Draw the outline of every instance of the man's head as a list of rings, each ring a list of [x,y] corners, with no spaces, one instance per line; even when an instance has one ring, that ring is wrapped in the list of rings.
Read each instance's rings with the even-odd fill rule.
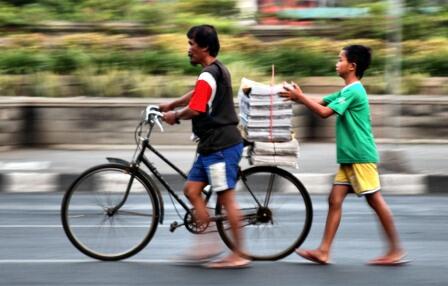
[[[220,47],[218,36],[216,31],[214,27],[210,25],[201,25],[192,27],[187,33],[187,36],[189,40],[189,46],[188,55],[190,59],[191,64],[195,65],[200,64],[206,56],[216,57],[218,55]]]
[[[369,66],[371,62],[371,49],[367,47],[360,45],[351,45],[343,48],[339,55],[339,59],[336,68],[337,71],[340,76],[343,77],[350,72],[354,72],[357,78],[360,79],[363,77],[365,71]]]

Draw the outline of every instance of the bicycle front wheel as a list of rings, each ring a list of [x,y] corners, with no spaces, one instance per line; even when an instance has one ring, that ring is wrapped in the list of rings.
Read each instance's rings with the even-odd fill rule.
[[[242,216],[240,223],[242,240],[242,255],[253,260],[277,260],[287,256],[303,243],[310,230],[312,221],[312,204],[308,193],[300,181],[290,173],[274,166],[254,166],[243,171],[236,186],[236,197]],[[229,248],[235,249],[231,229],[225,211],[218,202],[216,208],[216,213],[223,218],[217,221],[217,226],[220,236]]]
[[[61,217],[64,230],[69,239],[76,248],[85,254],[96,259],[109,261],[127,258],[137,253],[146,246],[153,236],[157,227],[159,212],[157,197],[152,186],[140,172],[130,170],[129,167],[117,164],[104,164],[90,169],[79,176],[66,192],[61,206]]]

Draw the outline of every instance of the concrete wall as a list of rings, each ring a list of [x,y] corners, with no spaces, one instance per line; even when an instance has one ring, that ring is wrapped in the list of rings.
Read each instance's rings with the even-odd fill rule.
[[[100,98],[73,98],[59,99],[37,98],[1,98],[0,103],[0,146],[17,147],[49,146],[60,145],[113,145],[134,144],[134,130],[139,120],[141,112],[147,104],[158,104],[167,99],[136,99],[122,98],[118,99]],[[448,97],[412,96],[393,97],[389,96],[370,96],[372,115],[372,120],[375,136],[379,142],[398,140],[405,142],[448,142]],[[326,120],[320,119],[302,106],[295,104],[294,109],[293,129],[299,140],[330,141],[334,140],[334,117]],[[175,145],[192,144],[190,140],[190,122],[185,122],[175,126],[165,126],[166,131],[162,134],[157,130],[152,138],[154,144],[168,144]]]

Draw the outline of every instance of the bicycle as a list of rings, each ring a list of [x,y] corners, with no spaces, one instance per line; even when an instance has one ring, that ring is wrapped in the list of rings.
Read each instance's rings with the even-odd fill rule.
[[[128,258],[142,250],[152,239],[157,229],[158,224],[164,224],[164,201],[162,195],[153,178],[141,168],[142,162],[166,190],[178,215],[184,222],[173,221],[170,225],[170,231],[174,232],[178,227],[185,226],[191,233],[198,234],[209,232],[209,225],[196,225],[194,218],[194,210],[178,196],[154,165],[144,155],[148,149],[186,180],[186,174],[160,153],[149,142],[155,124],[163,131],[160,120],[162,116],[157,107],[149,105],[146,109],[135,131],[136,148],[131,162],[117,158],[107,158],[108,163],[95,166],[85,171],[73,182],[64,195],[61,207],[61,217],[64,231],[71,242],[77,249],[86,255],[99,260],[114,261]],[[239,169],[239,177],[236,188],[238,202],[242,213],[241,224],[244,228],[244,237],[245,248],[242,256],[254,260],[277,260],[287,256],[303,243],[311,228],[313,212],[310,196],[301,182],[289,172],[275,166],[253,166],[243,170]],[[216,224],[216,230],[227,247],[234,249],[225,211],[217,201],[214,208],[215,214],[209,219]],[[207,204],[210,204],[213,191],[208,185],[202,192]],[[183,218],[177,209],[176,202],[185,210]],[[270,239],[270,235],[274,236],[274,240]]]

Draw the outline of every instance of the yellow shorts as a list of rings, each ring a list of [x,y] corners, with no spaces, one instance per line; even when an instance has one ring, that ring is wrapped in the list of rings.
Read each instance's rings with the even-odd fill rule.
[[[376,164],[374,163],[354,163],[352,164],[341,164],[339,169],[335,177],[334,184],[343,185],[348,185],[352,186],[354,192],[359,196],[373,193],[381,189],[380,182]]]

